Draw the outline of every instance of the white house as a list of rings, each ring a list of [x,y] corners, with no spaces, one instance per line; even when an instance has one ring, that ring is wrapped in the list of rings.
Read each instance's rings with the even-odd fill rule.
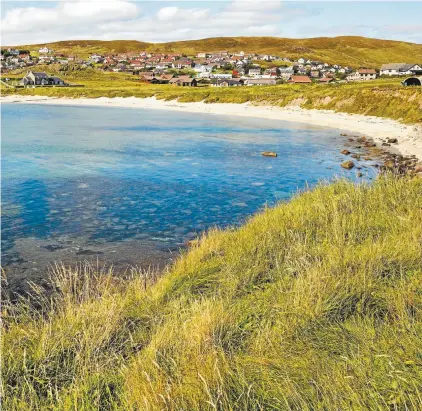
[[[39,53],[48,54],[46,53],[51,53],[54,51],[52,50],[47,47],[44,47],[39,49]]]
[[[376,79],[377,75],[377,74],[376,70],[372,69],[359,69],[349,75],[345,78],[349,81],[363,81],[372,80]]]
[[[294,73],[293,67],[289,67],[285,68],[279,68],[280,77],[284,79],[285,80],[289,80]]]
[[[387,75],[391,76],[396,75],[405,75],[422,74],[422,66],[414,63],[409,64],[407,63],[391,63],[382,65],[380,72],[381,75]]]
[[[228,79],[230,79],[232,78],[232,74],[218,73],[211,73],[210,76],[210,78]]]
[[[250,68],[248,74],[248,75],[253,77],[258,76],[261,74],[261,69],[259,68]]]

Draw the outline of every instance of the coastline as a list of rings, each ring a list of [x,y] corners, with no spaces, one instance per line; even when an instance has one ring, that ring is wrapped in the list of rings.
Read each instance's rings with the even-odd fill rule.
[[[415,155],[418,159],[422,159],[422,127],[415,125],[405,125],[393,120],[377,117],[337,112],[329,110],[308,110],[295,106],[280,107],[274,106],[261,106],[248,103],[239,104],[229,103],[214,103],[194,102],[182,103],[175,100],[170,101],[158,100],[154,97],[144,98],[131,97],[127,98],[112,98],[102,97],[93,99],[87,98],[70,99],[66,98],[54,98],[42,96],[21,96],[12,95],[1,97],[1,102],[8,103],[41,104],[82,106],[94,106],[181,111],[202,114],[227,115],[245,117],[251,117],[292,122],[339,129],[345,132],[362,134],[372,138],[379,146],[388,138],[398,138],[398,143],[384,148],[390,151],[397,152],[403,155]]]

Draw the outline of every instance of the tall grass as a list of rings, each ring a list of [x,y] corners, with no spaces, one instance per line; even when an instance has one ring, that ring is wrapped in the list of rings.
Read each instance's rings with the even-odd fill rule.
[[[204,235],[155,283],[146,286],[143,273],[123,281],[108,273],[96,275],[94,267],[80,274],[60,267],[53,280],[56,291],[49,299],[43,298],[36,311],[27,300],[13,306],[5,301],[3,309],[3,408],[9,410],[373,410],[422,410],[422,179],[397,179],[382,177],[371,185],[357,185],[344,181],[320,186],[272,209],[265,209],[240,228],[224,230],[215,229]]]

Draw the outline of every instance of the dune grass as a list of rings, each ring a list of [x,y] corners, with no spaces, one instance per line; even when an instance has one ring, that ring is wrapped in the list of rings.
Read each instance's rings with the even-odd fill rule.
[[[109,273],[96,273],[93,267],[77,271],[60,267],[52,280],[56,291],[52,298],[39,297],[37,303],[23,301],[17,305],[3,304],[3,408],[9,410],[385,410],[419,410],[422,405],[422,179],[381,177],[371,185],[357,185],[341,180],[298,195],[288,202],[262,211],[238,229],[213,230],[203,236],[154,284],[141,273],[125,280],[116,278]]]
[[[393,119],[408,124],[422,124],[422,89],[417,87],[402,87],[399,79],[382,79],[361,83],[329,85],[316,84],[299,85],[285,84],[274,86],[236,87],[227,88],[207,87],[178,87],[167,85],[151,85],[140,82],[137,76],[121,73],[104,73],[94,70],[77,72],[64,73],[56,72],[67,81],[84,85],[80,88],[59,88],[13,89],[2,86],[1,91],[3,95],[37,95],[67,98],[133,97],[143,98],[154,96],[159,99],[170,100],[177,100],[181,102],[194,102],[203,101],[207,103],[241,103],[250,102],[257,105],[290,106],[298,106],[308,109],[326,109],[348,113],[369,115]],[[50,73],[55,67],[49,66],[45,70]]]

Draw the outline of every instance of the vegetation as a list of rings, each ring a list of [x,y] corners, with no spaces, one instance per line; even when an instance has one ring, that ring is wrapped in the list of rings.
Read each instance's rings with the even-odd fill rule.
[[[382,177],[370,185],[338,181],[299,195],[289,202],[261,212],[240,228],[225,230],[215,229],[202,237],[154,284],[148,285],[143,275],[124,280],[113,277],[110,273],[78,272],[59,267],[54,280],[55,295],[49,299],[38,293],[38,300],[31,303],[23,301],[13,306],[4,302],[3,368],[4,410],[377,410],[422,410],[422,179]]]
[[[309,109],[328,109],[343,112],[378,116],[390,118],[406,123],[422,123],[422,89],[415,87],[406,88],[400,85],[400,79],[382,79],[360,83],[322,85],[322,84],[302,85],[282,84],[284,85],[225,88],[203,87],[192,88],[188,87],[178,87],[167,85],[152,85],[141,82],[137,76],[125,73],[104,73],[91,68],[80,70],[76,68],[50,65],[39,69],[51,73],[56,73],[68,82],[83,84],[84,88],[61,88],[11,89],[2,86],[2,94],[33,95],[40,95],[53,97],[84,98],[111,97],[137,97],[141,98],[154,96],[159,99],[171,100],[176,99],[182,102],[190,102],[203,101],[207,103],[238,103],[251,102],[255,104],[282,106],[289,106],[294,105]],[[6,77],[14,77],[8,72]],[[22,73],[14,75],[22,78]]]
[[[187,55],[193,55],[199,52],[240,51],[263,54],[273,54],[291,58],[297,58],[304,57],[329,63],[355,67],[364,66],[378,69],[381,64],[392,62],[408,62],[410,56],[415,61],[422,61],[422,45],[399,41],[383,40],[354,36],[330,37],[302,39],[295,39],[271,37],[223,37],[164,43],[148,43],[129,40],[100,41],[96,40],[77,40],[22,46],[18,47],[36,51],[44,45],[58,53],[71,54],[84,58],[93,53],[105,54],[142,51],[172,53],[181,53]]]

